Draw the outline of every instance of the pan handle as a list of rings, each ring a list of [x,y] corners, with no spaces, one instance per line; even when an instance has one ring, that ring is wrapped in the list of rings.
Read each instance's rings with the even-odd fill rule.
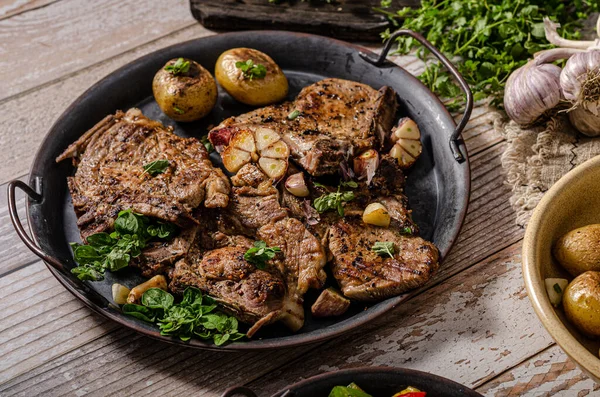
[[[376,66],[381,66],[386,60],[386,58],[396,38],[403,36],[409,36],[417,40],[433,54],[447,69],[453,76],[459,84],[466,97],[466,101],[465,110],[461,119],[450,138],[450,148],[456,161],[461,162],[465,161],[465,156],[461,153],[458,143],[460,136],[470,117],[473,106],[473,96],[468,84],[452,63],[436,48],[420,34],[408,29],[400,29],[392,34],[386,43],[380,55],[375,58],[361,52],[360,55],[364,60]]]
[[[40,248],[36,244],[29,236],[26,232],[20,220],[16,206],[16,200],[15,195],[17,187],[27,194],[30,199],[36,202],[42,202],[42,196],[25,183],[19,180],[13,180],[8,183],[8,203],[10,219],[18,235],[26,246],[36,255],[56,269],[60,271],[64,271],[64,266],[55,258],[47,254]]]
[[[239,396],[239,395],[247,397],[258,397],[251,389],[243,386],[235,386],[226,390],[221,396],[222,397],[228,397]]]

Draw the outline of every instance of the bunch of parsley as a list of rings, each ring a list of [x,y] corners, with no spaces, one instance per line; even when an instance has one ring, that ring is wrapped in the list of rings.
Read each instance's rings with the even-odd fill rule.
[[[189,287],[184,291],[182,302],[175,304],[173,295],[158,288],[151,288],[142,295],[141,305],[133,304],[126,304],[121,308],[124,313],[148,322],[157,323],[163,336],[177,336],[185,342],[194,336],[205,340],[211,340],[218,346],[228,341],[234,341],[244,337],[243,333],[238,332],[238,322],[236,318],[214,310],[217,306],[212,298],[203,295],[198,288]]]
[[[114,230],[111,234],[103,232],[94,234],[87,237],[87,244],[71,243],[75,261],[79,264],[71,270],[79,279],[84,280],[98,281],[103,279],[106,270],[113,272],[128,266],[131,259],[140,255],[142,250],[151,239],[170,239],[177,231],[177,227],[172,224],[161,222],[136,213],[129,209],[119,213],[114,225]]]
[[[388,16],[395,26],[410,29],[420,33],[452,60],[471,88],[476,100],[492,97],[491,105],[502,106],[504,86],[510,73],[526,63],[535,52],[554,47],[545,40],[543,24],[544,15],[563,26],[558,32],[565,38],[579,39],[579,21],[586,18],[591,12],[600,11],[600,2],[596,0],[496,0],[422,0],[420,9],[404,8],[395,12],[391,12],[392,0],[381,0],[381,8],[375,9]],[[396,53],[405,54],[415,47],[420,58],[427,61],[426,69],[419,77],[425,85],[442,97],[451,99],[447,104],[455,111],[463,100],[460,89],[440,63],[432,60],[416,40],[408,37],[399,37]],[[382,35],[385,40],[392,34],[388,28]]]

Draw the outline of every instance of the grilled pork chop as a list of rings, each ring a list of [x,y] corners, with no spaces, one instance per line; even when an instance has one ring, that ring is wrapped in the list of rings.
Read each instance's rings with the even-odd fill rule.
[[[215,244],[196,243],[186,258],[177,262],[171,276],[170,288],[176,292],[181,292],[188,286],[195,286],[211,295],[242,321],[253,324],[247,335],[251,336],[263,326],[280,320],[294,332],[303,326],[304,319],[303,296],[309,288],[321,288],[327,277],[323,269],[326,261],[324,250],[320,243],[299,220],[289,217],[288,211],[280,206],[278,192],[269,179],[253,164],[246,164],[232,179],[233,186],[229,207],[216,214],[218,232],[213,233]],[[268,263],[267,268],[260,270],[244,259],[244,254],[252,245],[253,240],[263,240],[269,247],[280,247],[281,253]],[[198,233],[200,238],[213,225],[205,225],[204,232]],[[221,248],[223,240],[227,242],[226,248]]]
[[[438,252],[435,246],[419,237],[403,234],[395,227],[383,228],[364,224],[360,218],[355,216],[348,216],[332,225],[329,230],[329,243],[328,247],[334,257],[331,267],[333,273],[345,296],[359,301],[374,301],[384,299],[421,286],[429,280],[438,267]],[[375,242],[391,242],[395,245],[393,257],[381,256],[371,250]]]
[[[244,259],[244,253],[253,245],[253,241],[243,236],[235,236],[229,237],[218,233],[215,238],[218,247],[208,251],[204,250],[200,239],[195,242],[187,257],[177,262],[174,269],[170,274],[171,280],[169,287],[174,293],[181,293],[189,286],[194,286],[201,289],[212,297],[227,311],[233,314],[242,321],[253,325],[247,334],[251,336],[261,327],[282,317],[286,296],[286,285],[279,271],[268,263],[266,268],[261,270]]]
[[[288,146],[292,157],[300,166],[313,176],[333,174],[337,173],[341,162],[353,157],[370,148],[382,149],[390,133],[397,108],[396,95],[392,88],[386,87],[376,90],[364,84],[340,79],[326,79],[304,88],[293,102],[263,108],[225,120],[210,132],[209,138],[217,150],[227,145],[237,130],[257,125],[275,130]],[[297,117],[291,117],[292,113],[297,113]]]
[[[78,167],[74,176],[67,179],[82,238],[111,228],[120,210],[130,208],[139,213],[183,226],[198,222],[192,211],[202,203],[207,207],[224,207],[228,205],[230,186],[229,181],[220,169],[213,167],[204,146],[196,139],[179,137],[173,133],[171,127],[165,127],[160,123],[146,118],[139,109],[134,108],[124,113],[119,111],[114,115],[108,116],[71,145],[56,159],[57,163],[70,157]],[[157,160],[168,160],[169,164],[164,172],[154,176],[144,171],[143,166]]]
[[[282,203],[290,210],[294,217],[303,221],[311,232],[320,238],[327,251],[332,273],[340,286],[345,296],[354,300],[369,301],[384,299],[421,286],[428,281],[438,267],[438,252],[436,247],[418,236],[418,229],[412,220],[407,198],[403,195],[404,175],[396,160],[385,154],[382,158],[371,183],[359,181],[357,189],[343,188],[354,192],[355,199],[344,204],[345,217],[341,218],[336,211],[328,211],[318,215],[318,222],[309,222],[307,202],[294,196],[282,188],[281,197]],[[364,223],[361,218],[364,208],[371,202],[379,202],[386,207],[391,217],[391,222],[388,228],[376,227]],[[393,242],[395,251],[394,258],[382,257],[372,251],[373,245],[377,242]],[[330,188],[308,182],[311,200],[325,194],[335,192],[337,188]]]

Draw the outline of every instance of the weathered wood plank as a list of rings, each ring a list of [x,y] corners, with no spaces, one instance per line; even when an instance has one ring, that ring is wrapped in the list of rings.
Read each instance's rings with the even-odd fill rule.
[[[151,394],[164,396],[179,395],[178,390],[192,387],[195,391],[192,395],[218,395],[230,385],[244,383],[263,375],[288,361],[290,356],[296,357],[311,348],[306,347],[262,353],[226,354],[189,349],[155,341],[120,328],[94,341],[40,366],[0,386],[0,394],[5,396],[58,395],[70,394],[75,390],[80,394],[99,395],[125,395],[130,396]]]
[[[38,258],[26,248],[17,235],[10,220],[7,203],[7,184],[0,185],[0,258],[3,259],[0,268],[0,277],[4,274],[31,263]],[[28,230],[27,220],[25,214],[25,196],[21,191],[17,191],[16,195],[17,199],[16,202],[19,216],[26,230]],[[20,178],[20,180],[26,180],[25,176]]]
[[[0,384],[44,363],[52,357],[60,356],[93,340],[117,327],[117,325],[93,313],[62,287],[41,261],[0,278],[0,311],[2,315],[0,322],[0,350],[3,358],[0,362]]]
[[[60,0],[0,0],[0,20],[8,18],[14,15],[20,14],[25,12],[39,8],[53,3]]]
[[[322,372],[365,365],[370,366],[382,365],[418,369],[444,376],[469,386],[477,386],[484,379],[502,372],[552,344],[552,340],[535,316],[521,281],[520,258],[520,243],[511,246],[402,305],[382,319],[369,324],[359,331],[330,342],[250,384],[253,389],[260,390],[263,395],[268,395],[290,383]]]
[[[516,225],[513,211],[508,202],[511,193],[509,187],[504,184],[504,173],[500,161],[500,157],[504,150],[505,144],[501,143],[488,149],[473,157],[471,164],[472,177],[471,196],[467,215],[462,229],[457,241],[444,262],[436,278],[442,280],[449,276],[457,273],[492,254],[520,240],[524,234],[524,230]]]
[[[86,1],[65,0],[0,21],[0,53],[11,54],[0,58],[0,100],[13,96],[128,51],[134,48],[196,23],[189,11],[189,3],[185,0],[164,1],[156,0],[139,2],[134,0]],[[27,68],[14,67],[15,60],[26,60]]]
[[[556,344],[543,351],[517,366],[486,383],[476,390],[487,396],[504,397],[515,397],[527,395],[541,397],[553,396],[567,397],[576,396],[580,397],[597,395],[600,391],[600,384],[597,384],[583,373],[576,365]]]

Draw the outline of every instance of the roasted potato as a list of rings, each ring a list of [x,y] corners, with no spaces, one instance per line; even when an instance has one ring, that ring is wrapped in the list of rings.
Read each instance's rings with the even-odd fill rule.
[[[568,320],[582,332],[590,336],[600,336],[600,272],[594,271],[588,271],[574,278],[567,287],[563,296],[563,307]]]
[[[284,99],[288,92],[288,82],[280,67],[267,55],[257,50],[248,48],[234,48],[222,53],[218,59],[215,68],[215,76],[219,84],[234,98],[240,102],[255,106],[261,106],[275,103]]]
[[[187,122],[197,120],[207,115],[215,106],[217,99],[217,85],[211,74],[198,63],[188,59],[181,58],[169,60],[155,75],[152,86],[154,98],[163,112],[169,117],[176,121]]]
[[[576,276],[590,270],[600,271],[600,224],[592,224],[571,231],[567,233],[558,240],[555,245],[553,251],[555,257],[562,267],[574,276]]]

